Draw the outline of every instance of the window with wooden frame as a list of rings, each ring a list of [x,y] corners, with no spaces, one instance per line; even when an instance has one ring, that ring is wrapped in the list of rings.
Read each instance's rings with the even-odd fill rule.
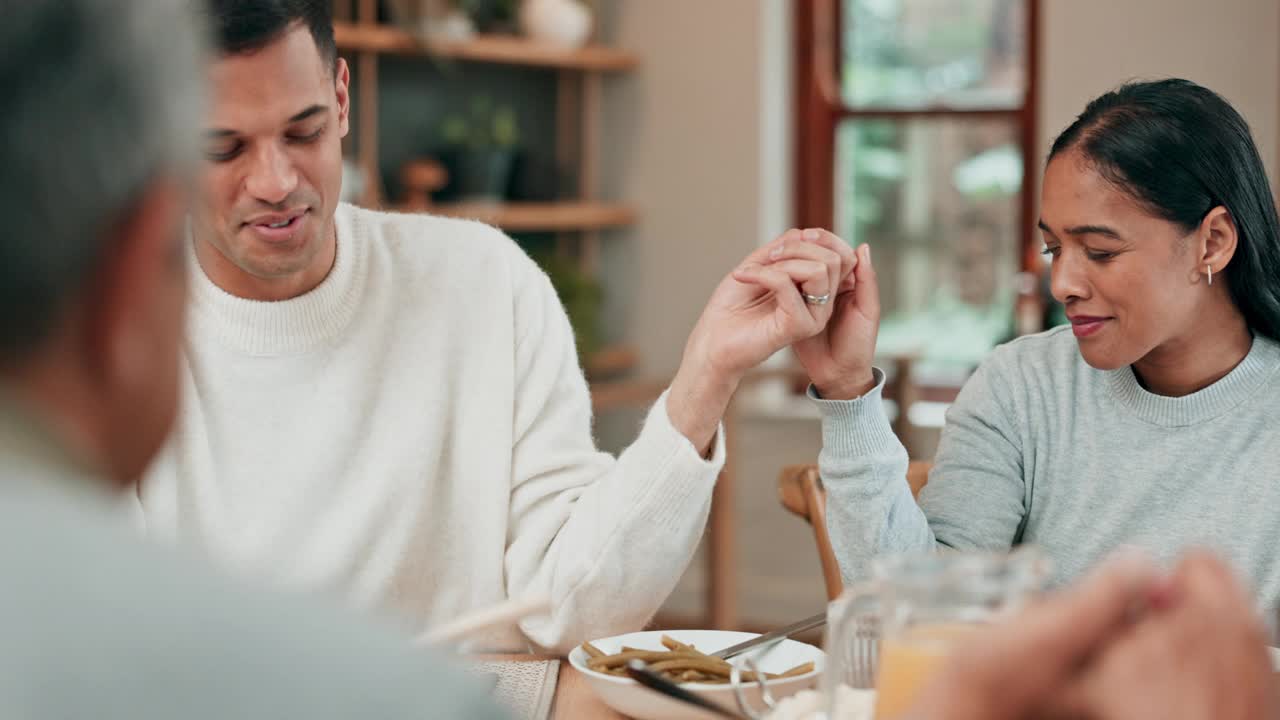
[[[832,228],[853,245],[869,242],[879,277],[883,314],[877,351],[886,356],[913,356],[913,375],[924,384],[958,385],[991,348],[1015,334],[1015,308],[1036,302],[1040,262],[1033,235],[1035,206],[1033,175],[1040,165],[1035,144],[1038,0],[795,0],[796,104],[795,144],[797,225]]]

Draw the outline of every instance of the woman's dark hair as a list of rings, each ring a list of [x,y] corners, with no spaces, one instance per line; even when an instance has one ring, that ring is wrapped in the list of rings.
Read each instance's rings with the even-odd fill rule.
[[[1126,84],[1093,100],[1076,120],[1055,139],[1049,158],[1074,148],[1108,180],[1155,213],[1191,232],[1214,207],[1223,206],[1230,214],[1238,231],[1238,244],[1233,258],[1223,272],[1232,298],[1253,331],[1280,341],[1280,219],[1262,162],[1246,122],[1234,108],[1215,92],[1184,79]]]
[[[323,59],[331,66],[337,59],[330,0],[208,0],[207,7],[218,50],[229,55],[248,53],[261,49],[282,35],[294,22],[301,22],[309,31]]]

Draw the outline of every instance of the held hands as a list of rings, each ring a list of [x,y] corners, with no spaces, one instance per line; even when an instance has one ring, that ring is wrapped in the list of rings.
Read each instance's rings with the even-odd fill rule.
[[[1254,599],[1222,560],[1200,550],[1186,555],[1168,578],[1158,587],[1153,608],[1125,632],[1117,633],[1096,654],[1065,695],[1071,699],[1069,715],[1109,720],[1159,718],[1166,720],[1244,720],[1248,718],[1276,718],[1278,706],[1266,632],[1256,612]]]
[[[856,260],[853,250],[835,236],[820,230],[791,230],[751,254],[716,288],[690,338],[685,359],[705,363],[715,374],[737,379],[782,348],[820,333],[826,326],[840,300],[839,293],[851,284],[850,279]]]
[[[984,634],[981,641],[962,648],[932,684],[910,718],[934,720],[1236,720],[1276,717],[1277,701],[1264,632],[1249,595],[1223,562],[1203,551],[1187,554],[1171,574],[1162,573],[1147,561],[1133,555],[1117,557],[1074,586],[1056,594]]]
[[[718,285],[689,338],[680,367],[668,397],[668,412],[675,427],[705,452],[734,390],[747,372],[781,349],[791,345],[825,397],[835,397],[869,380],[879,309],[874,277],[866,248],[857,253],[839,238],[823,230],[791,230],[751,254]]]
[[[858,247],[853,272],[834,301],[830,321],[817,333],[793,344],[793,350],[821,397],[831,400],[846,400],[858,397],[869,391],[875,384],[872,371],[880,314],[877,278],[871,261],[869,245]],[[847,247],[841,240],[830,236],[836,242]]]

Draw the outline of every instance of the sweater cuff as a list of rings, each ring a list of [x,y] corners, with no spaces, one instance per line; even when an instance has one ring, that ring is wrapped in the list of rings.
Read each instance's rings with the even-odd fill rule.
[[[678,519],[688,515],[690,506],[703,504],[709,501],[710,493],[725,463],[726,449],[723,424],[718,427],[713,441],[711,459],[703,458],[690,440],[674,427],[667,413],[667,399],[669,391],[665,391],[651,408],[637,439],[627,450],[625,454],[641,456],[637,460],[650,469],[651,482],[640,500],[638,511],[659,525],[680,524]]]
[[[880,368],[873,368],[875,386],[861,397],[850,400],[823,400],[811,384],[807,391],[808,397],[818,406],[822,417],[823,453],[837,457],[862,456],[880,451],[899,442],[893,431],[885,409],[882,395],[885,382],[885,374]]]
[[[702,456],[687,437],[673,426],[667,410],[667,400],[670,393],[668,388],[658,399],[650,409],[644,424],[645,429],[653,428],[654,434],[662,438],[662,442],[672,446],[681,465],[695,471],[711,472],[717,476],[724,465],[726,456],[723,422],[718,425],[712,441],[712,451],[709,458]]]

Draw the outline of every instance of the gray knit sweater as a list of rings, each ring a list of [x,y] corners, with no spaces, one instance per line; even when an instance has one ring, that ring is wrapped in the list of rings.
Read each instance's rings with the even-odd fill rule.
[[[1227,556],[1255,585],[1263,606],[1280,605],[1280,344],[1258,336],[1246,358],[1223,379],[1191,395],[1175,398],[1155,395],[1142,388],[1130,368],[1102,372],[1085,364],[1069,329],[1061,328],[1014,341],[995,350],[967,383],[949,412],[933,470],[917,506],[904,480],[908,455],[891,431],[881,403],[881,384],[869,394],[853,401],[816,401],[822,409],[824,444],[819,466],[829,494],[828,521],[845,576],[861,575],[868,559],[877,554],[938,546],[966,550],[997,550],[1023,543],[1036,543],[1052,558],[1054,582],[1070,580],[1118,546],[1134,544],[1167,561],[1189,546],[1210,547]]]

